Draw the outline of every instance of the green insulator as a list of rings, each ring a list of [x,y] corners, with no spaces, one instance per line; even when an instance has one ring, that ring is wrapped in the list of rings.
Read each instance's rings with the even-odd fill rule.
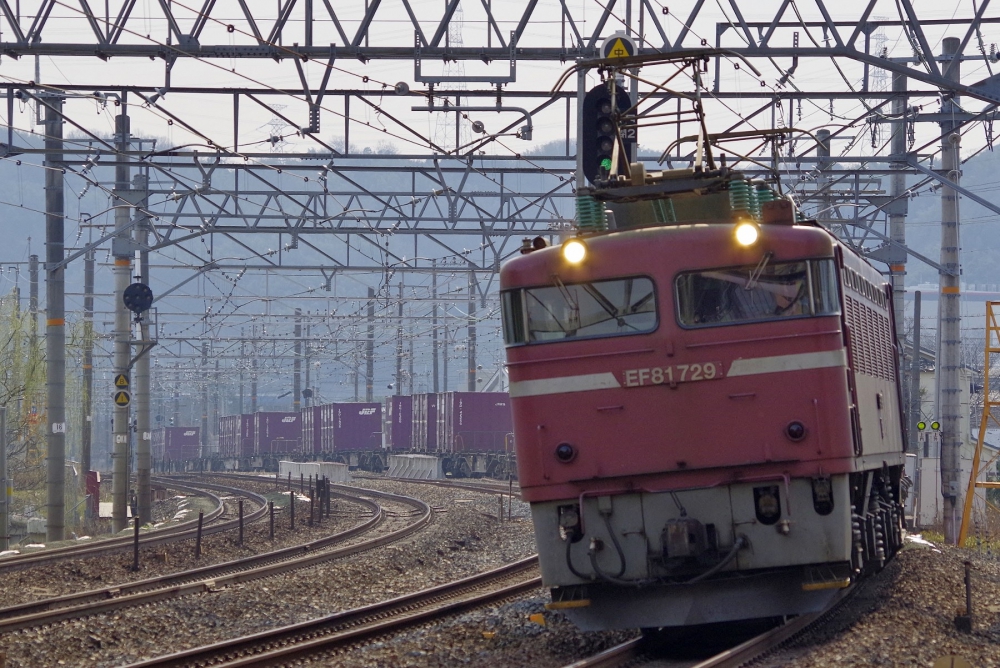
[[[730,202],[732,212],[737,215],[741,214],[753,216],[754,204],[754,198],[748,183],[743,180],[735,180],[730,182],[729,186]]]
[[[579,230],[583,232],[602,232],[607,230],[607,223],[605,209],[603,203],[599,202],[590,195],[578,195],[576,199],[576,203],[577,225]]]
[[[757,184],[756,189],[758,203],[762,205],[768,202],[776,200],[777,196],[771,188],[765,184]]]

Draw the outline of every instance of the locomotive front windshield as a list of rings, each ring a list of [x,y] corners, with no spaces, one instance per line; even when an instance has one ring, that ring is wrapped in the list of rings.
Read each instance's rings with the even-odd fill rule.
[[[537,343],[572,339],[645,333],[655,330],[657,323],[656,299],[652,280],[645,277],[626,278],[571,284],[559,283],[555,286],[513,290],[503,293],[501,302],[504,326],[504,339],[506,344]]]
[[[683,326],[697,327],[834,314],[839,312],[838,286],[833,259],[823,259],[769,264],[684,273],[676,278],[677,302],[680,322]]]

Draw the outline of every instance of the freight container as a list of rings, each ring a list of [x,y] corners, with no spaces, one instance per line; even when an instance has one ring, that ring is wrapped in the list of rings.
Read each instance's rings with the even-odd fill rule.
[[[426,393],[413,395],[412,400],[412,450],[419,452],[435,452],[437,443],[437,394]]]
[[[164,427],[152,431],[151,438],[151,454],[154,461],[162,461],[179,462],[192,459],[197,459],[201,456],[200,427]]]
[[[512,420],[509,396],[506,392],[448,392],[437,394],[437,416],[436,424],[438,451],[446,453],[481,452],[503,452],[511,447]]]
[[[336,450],[372,450],[381,448],[382,426],[381,404],[377,403],[362,402],[335,404],[334,446]]]
[[[253,415],[254,421],[254,455],[258,457],[275,454],[302,454],[302,444],[301,414],[297,412],[258,412]]]
[[[386,399],[385,440],[387,449],[395,451],[409,451],[411,447],[413,418],[412,409],[412,396],[393,396]]]
[[[322,451],[321,446],[321,410],[324,406],[311,406],[301,410],[302,452],[305,455],[316,454]]]
[[[320,412],[321,452],[326,453],[377,450],[381,448],[382,408],[379,403],[359,402],[326,404]]]
[[[232,459],[244,457],[252,457],[254,448],[253,429],[254,423],[252,414],[223,416],[219,418],[219,455],[225,459]]]

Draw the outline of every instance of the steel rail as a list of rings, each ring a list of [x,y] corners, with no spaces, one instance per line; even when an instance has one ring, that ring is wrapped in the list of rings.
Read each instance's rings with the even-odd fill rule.
[[[271,665],[297,659],[376,635],[385,634],[409,626],[528,592],[541,586],[541,578],[536,575],[537,554],[508,565],[460,580],[374,604],[297,624],[134,663],[127,668],[140,668],[201,665],[224,666],[228,668]]]
[[[500,493],[507,494],[510,490],[509,485],[495,481],[489,481],[478,484],[451,480],[437,480],[415,479],[374,475],[355,475],[355,479],[366,480],[387,480],[395,482],[424,484],[446,488],[451,488],[490,494]],[[519,485],[513,489],[519,492]]]
[[[832,613],[856,591],[856,586],[852,586],[839,592],[824,611],[799,615],[774,628],[691,666],[690,668],[737,668],[772,651],[793,637],[808,630]],[[647,648],[645,638],[640,637],[622,643],[593,656],[569,664],[563,668],[613,668],[630,665],[648,655],[652,661],[653,656]]]
[[[351,529],[311,542],[246,558],[136,582],[18,605],[0,610],[0,634],[16,630],[174,598],[221,589],[233,585],[315,565],[320,562],[346,557],[390,543],[410,535],[428,524],[433,514],[431,508],[421,501],[400,496],[385,494],[381,496],[415,507],[420,514],[417,520],[394,532],[356,545],[330,550],[324,548],[349,540],[378,526],[386,519],[386,513],[377,503],[350,493],[332,492],[339,497],[368,506],[374,515],[369,520]]]
[[[130,535],[48,549],[36,552],[0,557],[0,572],[29,568],[65,559],[99,556],[131,548],[134,543],[134,536]],[[140,534],[140,547],[149,547],[186,539],[197,530],[197,519],[193,519],[161,529],[156,529]],[[217,496],[202,489],[172,481],[153,479],[158,482],[168,482],[168,488],[207,497],[215,501],[217,507],[204,516],[204,522],[211,522],[220,517],[225,510],[222,500]],[[226,530],[236,525],[237,520],[204,527],[203,533],[208,534]],[[258,495],[247,493],[263,504],[263,508],[259,509],[248,515],[245,521],[252,521],[260,517],[266,509],[266,501]],[[238,491],[223,487],[206,485],[217,490]]]
[[[376,480],[408,483],[423,484],[445,488],[451,488],[490,494],[502,493],[507,494],[510,487],[505,483],[490,479],[480,483],[461,482],[454,480],[439,480],[417,479],[383,476],[376,474],[361,474],[353,473],[352,478],[359,480]],[[274,481],[275,477],[255,476],[228,473],[210,473],[203,475],[236,480],[249,480]],[[519,491],[519,487],[514,487],[515,491]],[[293,486],[296,481],[293,478]],[[282,484],[286,481],[282,479]]]

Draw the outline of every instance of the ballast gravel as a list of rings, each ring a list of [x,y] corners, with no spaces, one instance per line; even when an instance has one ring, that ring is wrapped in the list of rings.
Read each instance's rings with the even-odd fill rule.
[[[885,569],[863,585],[858,594],[836,612],[817,630],[753,665],[765,668],[792,666],[804,668],[841,668],[845,666],[926,667],[967,665],[952,657],[958,657],[976,668],[1000,667],[1000,560],[989,552],[928,543],[917,536],[910,536],[906,546]],[[965,561],[971,561],[973,620],[971,634],[956,629],[955,617],[966,613]]]
[[[9,668],[61,665],[74,666],[121,666],[147,658],[322,616],[437,585],[517,560],[534,552],[534,538],[527,505],[514,500],[510,521],[497,521],[498,495],[376,479],[359,479],[354,485],[420,498],[436,509],[431,527],[399,543],[346,559],[205,594],[0,636],[0,650]],[[755,664],[763,667],[932,666],[940,657],[960,656],[975,666],[1000,666],[1000,561],[986,553],[911,541],[898,557],[817,630]],[[352,647],[347,653],[314,659],[309,665],[357,667],[536,666],[543,668],[563,666],[638,635],[634,632],[583,633],[556,613],[544,611],[545,591],[533,593]],[[964,613],[965,599],[963,560],[973,563],[973,633],[958,632],[953,621],[956,614]],[[233,558],[231,543],[221,551]],[[121,566],[111,562],[108,571]]]

